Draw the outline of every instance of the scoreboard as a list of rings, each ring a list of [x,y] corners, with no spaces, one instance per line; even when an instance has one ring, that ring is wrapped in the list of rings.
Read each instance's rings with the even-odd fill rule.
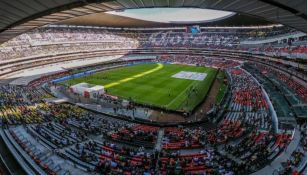
[[[187,26],[186,28],[186,32],[194,34],[200,33],[201,31],[200,26],[198,25],[193,25],[191,26]]]

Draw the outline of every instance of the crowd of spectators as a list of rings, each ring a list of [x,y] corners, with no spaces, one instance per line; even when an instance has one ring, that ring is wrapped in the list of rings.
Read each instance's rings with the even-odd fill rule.
[[[161,55],[157,60],[157,61],[162,62],[168,62],[180,64],[190,64],[194,65],[211,67],[220,68],[229,68],[234,67],[240,65],[240,63],[234,60],[218,58],[216,57],[208,57],[200,56],[182,55],[172,55],[170,54],[168,55],[164,54],[166,55]]]
[[[42,92],[40,90],[34,89],[29,89],[25,87],[21,87],[8,85],[1,85],[0,88],[0,104],[1,123],[4,124],[17,124],[33,122],[37,122],[43,120],[43,115],[33,108],[36,108],[30,105],[39,102],[42,96]],[[41,107],[45,104],[41,103],[38,107]],[[32,104],[29,100],[33,100]]]
[[[307,102],[307,87],[303,85],[298,81],[293,78],[293,77],[275,69],[268,66],[258,64],[256,65],[259,70],[261,70],[262,73],[266,75],[270,75],[275,77],[280,81],[282,82],[294,91],[298,97],[299,96],[302,100],[303,102]]]
[[[233,69],[229,72],[232,78],[232,82],[234,85],[232,89],[233,93],[233,102],[235,102],[230,105],[230,110],[239,111],[239,110],[243,110],[247,112],[252,111],[265,110],[269,108],[262,92],[262,88],[256,82],[252,77],[252,76],[247,73],[243,70],[238,68],[239,69]]]
[[[70,44],[58,44],[44,45],[24,47],[20,48],[14,47],[9,49],[7,48],[1,49],[0,56],[1,60],[0,61],[11,61],[9,60],[15,61],[14,59],[20,58],[20,60],[24,60],[32,58],[34,59],[42,57],[58,55],[67,55],[75,53],[90,52],[109,50],[130,49],[137,48],[134,46],[129,44],[118,42],[111,43],[101,42],[103,43],[98,43],[78,44],[74,43]]]
[[[287,34],[291,33],[295,33],[298,32],[294,29],[288,27],[282,26],[284,27],[279,27],[265,28],[257,30],[257,29],[252,31],[248,31],[248,36],[247,40],[254,40],[265,39],[271,37]]]
[[[301,144],[304,151],[307,151],[307,124],[303,125],[301,127],[301,137],[302,135],[301,140]]]
[[[192,48],[209,49],[223,49],[245,51],[252,53],[269,55],[278,57],[283,56],[291,58],[306,58],[306,35],[292,42],[299,42],[302,44],[294,44],[283,46],[276,45],[275,43],[267,43],[262,46],[257,45],[246,46],[240,43],[242,40],[259,37],[276,36],[292,31],[285,27],[280,27],[264,29],[212,29],[196,34],[188,33],[180,30],[158,31],[145,31],[109,30],[93,28],[81,28],[45,27],[33,30],[19,36],[1,45],[0,50],[0,61],[6,64],[0,66],[0,74],[6,74],[23,69],[27,69],[32,67],[55,63],[63,61],[79,60],[85,58],[92,58],[100,56],[107,51],[116,51],[125,54],[126,50],[142,49],[167,48],[171,49],[176,48],[187,49]],[[218,64],[209,62],[208,64],[219,67],[224,66]],[[108,54],[114,54],[114,52],[108,52]],[[6,63],[11,63],[8,66]]]
[[[67,127],[67,126],[56,123],[43,123],[45,124],[40,124],[33,126],[32,125],[32,130],[42,137],[50,142],[60,148],[63,147],[80,142],[86,139],[86,132],[82,131],[79,131],[71,129],[71,127]]]
[[[270,130],[271,128],[271,116],[269,111],[269,107],[263,92],[262,88],[256,81],[253,77],[244,70],[240,68],[233,68],[228,70],[228,74],[230,75],[232,87],[231,89],[232,93],[232,99],[230,102],[227,110],[226,119],[231,121],[235,121],[240,120],[242,125],[252,125],[259,129],[263,129]]]
[[[2,103],[8,105],[7,100],[11,106],[15,102],[8,98],[15,99],[24,105],[27,111],[32,110],[32,115],[41,119],[40,121],[28,120],[27,131],[35,138],[39,139],[52,149],[56,150],[61,157],[72,160],[73,162],[82,166],[89,170],[104,173],[112,171],[120,173],[125,172],[129,174],[141,173],[156,174],[183,173],[194,174],[198,173],[217,174],[239,174],[247,171],[240,170],[240,165],[231,160],[220,155],[214,147],[226,143],[230,140],[240,138],[246,131],[247,126],[241,126],[241,121],[233,121],[223,120],[216,129],[208,130],[200,126],[196,127],[179,128],[175,127],[165,128],[161,144],[162,151],[158,151],[153,149],[157,143],[159,127],[147,126],[149,125],[136,124],[116,119],[106,118],[71,105],[59,104],[50,104],[43,102],[44,93],[39,88],[35,91],[29,88],[17,87],[10,85],[2,86],[2,91],[8,92],[4,98]],[[180,149],[201,149],[199,153],[180,153]],[[86,141],[91,135],[102,136],[102,141],[95,140],[91,141]],[[21,115],[22,118],[32,118],[28,115]],[[14,119],[14,114],[5,117]],[[8,124],[18,124],[13,122]],[[256,148],[255,152],[260,151]],[[13,95],[8,97],[7,94]]]
[[[119,128],[114,131],[109,131],[108,135],[112,140],[116,140],[130,144],[134,145],[147,147],[152,148],[155,144],[157,140],[157,133],[159,129],[159,127],[149,126],[145,125],[141,125],[129,124],[130,125],[120,128]]]
[[[89,163],[92,162],[96,162],[95,170],[102,174],[106,174],[111,172],[115,173],[126,174],[141,174],[145,173],[152,174],[155,172],[155,168],[156,162],[158,158],[158,154],[147,152],[141,147],[137,149],[132,147],[121,147],[115,144],[104,141],[102,144],[96,141],[89,141],[83,144],[76,144],[74,150],[76,150],[80,155],[81,160]]]
[[[300,142],[297,148],[294,152],[292,152],[290,157],[284,162],[282,162],[282,166],[279,170],[279,175],[285,175],[289,174],[294,175],[300,175],[300,173],[304,168],[306,166],[307,154],[307,139],[306,124],[301,124],[299,127],[301,133],[301,137]]]
[[[281,152],[285,150],[290,140],[289,135],[287,134],[279,134],[275,135],[269,132],[259,132],[252,131],[248,136],[241,140],[241,142],[235,145],[230,145],[226,146],[226,151],[230,153],[242,161],[242,164],[246,165],[251,168],[249,169],[253,171],[264,165],[268,164],[278,156]]]
[[[291,32],[287,29],[250,29],[249,31],[243,30],[228,30],[218,29],[211,31],[210,30],[197,34],[193,34],[180,31],[152,31],[148,32],[113,30],[82,28],[45,27],[36,29],[21,35],[3,44],[1,48],[0,56],[1,60],[5,60],[43,55],[51,55],[75,52],[102,50],[111,49],[115,50],[120,49],[151,48],[160,47],[181,47],[186,48],[195,47],[219,49],[217,48],[234,49],[239,49],[239,41],[245,39],[253,37],[263,37],[279,35],[283,33]],[[306,46],[298,46],[290,50],[294,52],[306,52]],[[265,48],[268,52],[276,48]]]
[[[49,82],[55,79],[65,76],[69,75],[69,72],[66,71],[62,71],[64,72],[54,73],[50,75],[43,75],[38,78],[34,80],[29,82],[27,86],[30,87],[36,87],[41,85],[46,82]]]
[[[212,149],[205,148],[194,154],[181,154],[176,152],[170,153],[163,150],[160,155],[160,159],[158,162],[158,166],[162,172],[162,174],[207,174],[211,175],[216,174],[226,174],[230,175],[237,174],[244,174],[244,171],[240,170],[240,166],[233,161],[220,154],[216,150]]]
[[[306,58],[307,48],[307,46],[306,45],[290,46],[289,45],[285,46],[279,46],[269,45],[271,46],[258,47],[254,47],[247,50],[251,52],[252,53],[261,53],[267,55],[278,57],[282,56],[292,58]]]

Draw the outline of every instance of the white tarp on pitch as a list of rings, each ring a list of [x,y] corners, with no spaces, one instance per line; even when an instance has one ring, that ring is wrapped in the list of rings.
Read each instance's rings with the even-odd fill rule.
[[[180,71],[180,72],[175,74],[172,76],[173,78],[186,79],[193,80],[202,81],[206,78],[207,74],[207,73],[192,72],[184,71]]]

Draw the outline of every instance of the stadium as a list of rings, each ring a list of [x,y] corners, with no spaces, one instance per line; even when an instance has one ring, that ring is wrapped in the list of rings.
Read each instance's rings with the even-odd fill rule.
[[[250,175],[307,175],[307,1],[303,0],[123,0],[10,0],[0,0],[0,175]]]

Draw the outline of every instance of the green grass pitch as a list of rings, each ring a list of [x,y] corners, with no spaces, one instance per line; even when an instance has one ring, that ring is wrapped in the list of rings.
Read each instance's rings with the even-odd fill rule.
[[[88,76],[65,81],[64,84],[72,85],[84,82],[96,85],[101,85],[105,86],[107,93],[116,96],[126,99],[131,99],[136,102],[139,103],[172,110],[183,111],[191,111],[202,101],[208,92],[210,87],[214,80],[217,70],[212,68],[190,66],[186,65],[164,64],[156,63],[158,64],[142,64],[136,65],[113,69],[101,72]],[[172,76],[181,71],[185,71],[207,73],[206,78],[202,81],[173,78]]]

